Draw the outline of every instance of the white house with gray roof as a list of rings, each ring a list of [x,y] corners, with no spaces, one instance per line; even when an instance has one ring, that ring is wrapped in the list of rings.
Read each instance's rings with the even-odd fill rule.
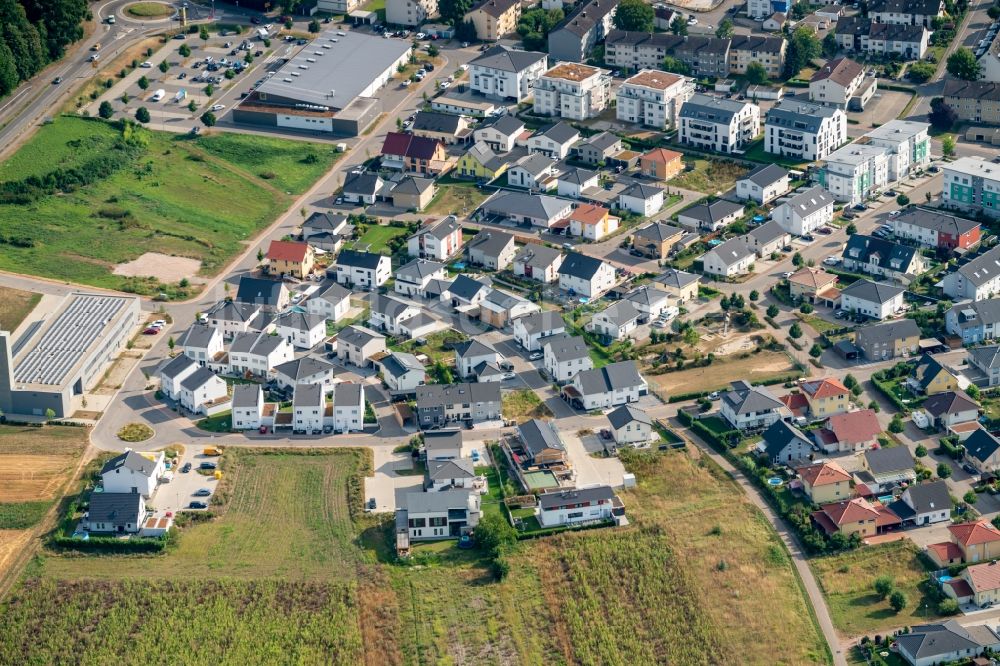
[[[500,153],[507,153],[515,148],[518,137],[525,131],[525,124],[514,115],[505,114],[500,116],[494,116],[485,120],[477,127],[473,131],[474,140],[478,143],[483,143],[493,151]]]
[[[386,351],[386,337],[366,327],[358,325],[352,325],[345,328],[338,333],[336,341],[336,351],[338,360],[351,363],[359,367],[367,367],[371,365],[370,357],[377,353]]]
[[[988,340],[993,340],[1000,337],[1000,297],[958,304],[949,309],[945,316],[945,329],[951,335],[961,337],[963,344],[973,344]]]
[[[760,133],[760,108],[754,104],[713,97],[702,94],[695,94],[682,105],[680,113],[680,131],[679,136],[682,143],[699,148],[722,153],[732,153],[740,151]]]
[[[514,340],[529,352],[540,350],[546,337],[566,332],[566,325],[560,313],[556,311],[545,310],[523,316],[514,320],[512,327]]]
[[[328,388],[334,384],[334,366],[324,360],[310,356],[303,356],[277,365],[271,370],[268,377],[282,387],[292,388],[299,384],[319,384]]]
[[[174,400],[179,400],[181,388],[181,382],[189,376],[200,367],[197,361],[186,355],[180,354],[163,365],[158,371],[160,382],[160,390],[167,399]]]
[[[469,62],[469,85],[473,91],[488,97],[513,101],[519,103],[530,96],[533,84],[548,68],[548,57],[546,53],[516,50],[497,44]]]
[[[744,215],[745,209],[743,205],[719,199],[706,204],[698,204],[690,207],[678,214],[678,222],[686,228],[701,231],[716,231],[737,221]]]
[[[480,367],[489,364],[496,366],[505,358],[491,344],[475,339],[457,343],[454,348],[455,358],[455,367],[458,374],[462,379],[474,378],[478,376]]]
[[[310,349],[320,344],[326,336],[326,318],[319,314],[313,314],[294,311],[289,311],[278,316],[275,323],[278,335],[285,338],[293,347],[300,349]]]
[[[540,339],[543,351],[543,365],[550,378],[557,383],[564,383],[572,379],[577,373],[593,368],[593,362],[589,354],[589,350],[586,342],[582,336],[571,336],[564,333],[559,333]]]
[[[902,310],[905,289],[894,285],[861,279],[844,288],[841,292],[840,308],[846,312],[859,313],[879,320],[884,319]]]
[[[124,452],[107,461],[101,469],[101,475],[104,492],[109,493],[137,493],[147,499],[152,496],[160,479],[165,473],[165,457],[162,452],[150,453],[141,453],[127,448]]]
[[[572,168],[561,173],[556,176],[556,186],[558,195],[578,199],[583,197],[585,191],[589,190],[593,191],[599,189],[599,176],[598,172],[580,168]]]
[[[412,257],[443,261],[460,251],[462,244],[462,232],[461,225],[455,215],[450,215],[435,223],[425,225],[416,233],[408,239],[408,254]]]
[[[393,335],[400,335],[402,322],[420,313],[422,308],[388,295],[373,294],[370,299],[371,306],[368,323],[373,330],[385,331]]]
[[[416,392],[416,413],[418,425],[423,429],[433,429],[459,422],[470,422],[475,423],[500,419],[502,406],[500,384],[492,382],[486,383],[462,383],[447,385],[433,384],[417,387]]]
[[[197,362],[201,367],[217,360],[224,352],[223,336],[220,330],[203,324],[194,324],[180,335],[175,344],[184,354]]]
[[[768,112],[765,124],[765,152],[811,161],[823,159],[847,141],[847,120],[845,112],[837,106],[824,106],[791,99],[782,99]]]
[[[399,391],[411,390],[425,383],[426,377],[426,370],[422,363],[412,354],[401,352],[392,352],[377,360],[376,363],[384,381],[390,390]]]
[[[776,206],[771,213],[771,219],[776,222],[789,233],[798,236],[803,236],[811,233],[820,227],[832,221],[834,209],[834,197],[821,186],[816,185],[793,195]]]
[[[462,488],[432,492],[411,492],[406,494],[401,505],[396,511],[397,544],[401,539],[404,543],[455,538],[471,533],[478,524],[481,513],[479,492]]]
[[[608,408],[637,401],[648,392],[648,385],[640,374],[635,361],[628,360],[609,364],[601,368],[594,368],[577,373],[568,385],[563,388],[562,394],[575,408],[586,410]]]
[[[557,281],[559,275],[559,269],[563,260],[563,256],[560,250],[542,244],[528,243],[513,257],[513,271],[515,275],[547,284]]]
[[[415,259],[395,270],[394,292],[408,296],[422,296],[429,282],[435,279],[442,280],[448,277],[444,264],[424,259]]]
[[[263,392],[259,384],[238,384],[233,387],[231,406],[232,408],[231,427],[236,430],[256,430],[262,425],[264,404]]]
[[[316,434],[323,431],[326,406],[325,390],[322,385],[314,384],[302,384],[295,386],[292,404],[292,428],[294,433],[309,433]]]
[[[591,321],[586,324],[585,329],[609,341],[623,340],[630,337],[632,332],[638,327],[640,312],[630,300],[621,300],[613,303],[602,311],[593,315]]]
[[[536,513],[539,524],[545,527],[552,527],[560,525],[570,525],[592,521],[607,521],[612,519],[615,499],[614,490],[608,485],[599,486],[546,493],[541,495]]]
[[[608,160],[622,151],[622,141],[618,136],[610,132],[604,131],[579,141],[572,147],[572,154],[577,160],[593,166],[606,164]]]
[[[272,368],[293,358],[294,353],[291,344],[282,336],[263,333],[251,332],[238,334],[233,340],[229,349],[229,370],[232,375],[243,375],[247,373],[260,377],[266,377]]]
[[[569,216],[574,203],[568,200],[546,195],[534,195],[526,193],[501,191],[482,204],[476,214],[481,218],[503,220],[510,220],[520,225],[528,225],[547,229],[553,226],[556,222]]]
[[[333,420],[332,424],[334,432],[342,433],[362,431],[364,424],[365,402],[363,388],[361,383],[343,382],[336,385],[334,391]]]
[[[664,201],[664,194],[662,189],[651,185],[635,182],[620,194],[617,201],[618,208],[640,215],[650,217],[662,208]]]
[[[750,273],[757,258],[757,252],[744,236],[740,236],[731,239],[707,251],[701,258],[704,273],[708,275],[715,275],[723,277],[733,277]]]
[[[476,483],[477,474],[475,474],[473,461],[468,458],[458,458],[447,460],[436,460],[428,461],[426,465],[424,487],[427,492],[439,492],[454,489],[473,489]]]
[[[652,435],[652,419],[646,412],[632,405],[622,405],[608,414],[608,418],[613,439],[618,446],[648,444]]]
[[[937,664],[958,663],[983,655],[988,650],[995,651],[1000,650],[1000,637],[994,629],[987,625],[973,625],[965,627],[955,620],[947,620],[940,623],[913,626],[907,633],[900,634],[894,639],[900,656],[911,666],[933,666]]]
[[[741,430],[753,430],[766,428],[781,419],[782,402],[775,398],[767,388],[762,386],[754,386],[744,380],[738,380],[731,383],[732,389],[724,393],[721,398],[720,414],[735,428]]]
[[[450,302],[451,306],[456,309],[468,309],[478,305],[484,299],[491,289],[491,280],[485,277],[475,278],[460,273],[450,285],[447,290],[442,296],[442,300]]]
[[[742,200],[751,200],[763,205],[769,203],[788,192],[790,175],[787,170],[775,164],[758,166],[736,182],[736,196]]]
[[[204,314],[204,322],[208,325],[221,331],[224,339],[231,339],[237,334],[254,330],[261,318],[261,307],[256,304],[224,300],[209,308]]]
[[[466,246],[466,252],[469,263],[495,270],[502,270],[508,267],[515,256],[516,248],[514,235],[493,229],[482,229]]]
[[[307,312],[314,315],[319,315],[328,320],[338,321],[344,317],[350,308],[350,301],[351,291],[336,282],[330,282],[322,286],[306,300],[305,305]]]
[[[946,275],[939,284],[946,295],[955,300],[962,300],[969,299],[975,301],[980,301],[1000,295],[1000,245],[997,245]]]
[[[228,388],[226,383],[212,371],[206,368],[200,367],[181,381],[178,401],[181,407],[192,413],[210,415],[216,413],[224,408],[222,403],[228,401]]]
[[[571,252],[566,255],[559,269],[559,285],[562,290],[586,297],[592,300],[598,298],[612,288],[615,283],[615,270],[612,265],[599,259],[575,252]]]
[[[992,387],[1000,385],[1000,345],[997,344],[970,348],[967,353],[967,359],[969,364],[979,370],[986,378],[983,384],[988,387]]]
[[[759,258],[766,258],[780,251],[791,243],[790,234],[780,225],[772,220],[753,228],[744,236],[749,246],[753,248]]]
[[[512,321],[518,318],[540,310],[541,308],[538,304],[515,294],[493,288],[480,303],[480,322],[498,328],[504,328]]]
[[[561,121],[537,132],[528,139],[527,144],[529,154],[540,153],[556,160],[561,160],[568,157],[573,146],[580,138],[579,132],[568,123]]]
[[[648,319],[653,319],[668,309],[671,298],[667,291],[653,286],[653,284],[637,286],[625,296],[624,300],[631,303],[641,315]]]
[[[368,289],[383,285],[391,275],[391,261],[388,256],[374,253],[349,250],[342,250],[335,261],[334,274],[338,283],[347,286],[356,286]],[[327,268],[327,274],[330,275],[331,269]]]
[[[556,174],[556,160],[546,154],[536,153],[520,157],[507,171],[507,182],[509,186],[544,192],[550,191],[557,188]]]

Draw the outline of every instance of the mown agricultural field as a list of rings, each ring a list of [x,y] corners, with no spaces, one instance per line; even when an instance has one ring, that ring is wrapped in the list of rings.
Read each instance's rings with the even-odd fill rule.
[[[635,525],[621,530],[596,530],[525,542],[510,556],[511,574],[499,583],[478,555],[446,543],[419,547],[411,565],[390,563],[387,530],[349,509],[361,502],[353,478],[370,463],[364,453],[346,450],[265,454],[242,449],[223,456],[225,475],[216,518],[184,527],[176,545],[160,556],[87,557],[47,554],[36,563],[0,612],[0,664],[14,656],[30,663],[60,663],[85,653],[91,660],[148,663],[167,653],[176,662],[195,663],[477,664],[799,664],[829,661],[780,541],[732,483],[679,452],[634,463],[643,483],[623,496]],[[136,640],[121,642],[120,635],[132,631]]]
[[[35,307],[41,299],[41,295],[36,293],[12,288],[5,288],[0,295],[0,330],[14,331]]]
[[[200,275],[212,276],[258,232],[288,207],[294,194],[301,193],[332,165],[338,156],[324,145],[242,135],[207,136],[195,138],[145,130],[123,132],[118,125],[98,120],[63,116],[42,127],[29,142],[0,166],[0,264],[7,270],[139,293],[155,293],[161,287],[144,280],[112,274],[115,267],[150,251],[202,261]]]

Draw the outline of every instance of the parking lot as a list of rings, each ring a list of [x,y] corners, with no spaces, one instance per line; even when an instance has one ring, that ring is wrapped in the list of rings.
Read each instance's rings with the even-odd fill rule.
[[[193,501],[200,501],[210,505],[211,496],[195,496],[199,490],[206,489],[214,493],[218,483],[213,474],[203,474],[198,471],[200,465],[205,462],[218,463],[219,457],[206,456],[202,453],[203,447],[189,449],[178,461],[178,469],[174,470],[173,479],[168,483],[160,483],[147,505],[147,509],[154,512],[154,516],[161,517],[169,512],[176,516],[179,511],[189,510],[189,504]],[[189,462],[192,468],[187,472],[182,471]]]

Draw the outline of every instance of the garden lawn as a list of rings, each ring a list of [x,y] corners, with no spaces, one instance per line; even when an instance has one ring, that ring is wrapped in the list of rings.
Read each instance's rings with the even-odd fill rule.
[[[151,251],[201,260],[200,276],[212,276],[293,201],[284,188],[302,189],[330,166],[336,156],[324,155],[316,164],[294,164],[319,150],[311,144],[235,134],[223,139],[178,137],[172,134],[141,130],[148,143],[135,157],[124,157],[118,169],[101,179],[68,192],[45,195],[27,203],[0,204],[0,228],[8,242],[0,245],[0,263],[6,270],[107,288],[154,295],[163,289],[156,281],[113,275],[114,267]],[[74,170],[96,156],[116,156],[120,133],[116,126],[102,121],[65,116],[42,127],[13,157],[0,164],[0,183],[46,174],[55,169]],[[266,172],[281,174],[270,181],[257,175]],[[259,162],[244,164],[255,157]]]
[[[443,184],[439,183],[437,192],[425,211],[426,213],[441,215],[454,214],[462,216],[470,214],[488,197],[487,193],[477,188],[474,183],[465,181],[452,180]]]
[[[512,391],[504,392],[502,399],[502,411],[505,419],[520,423],[533,418],[551,417],[553,415],[550,409],[545,405],[534,391],[530,389],[518,389]]]
[[[130,15],[139,18],[159,18],[171,15],[175,11],[172,7],[165,3],[161,2],[136,2],[126,6],[126,12]]]
[[[397,227],[385,225],[370,225],[367,229],[364,234],[352,244],[353,248],[358,250],[389,255],[390,251],[388,244],[390,240],[406,234],[407,230],[403,227]]]
[[[13,332],[40,301],[41,295],[36,293],[12,288],[4,288],[0,294],[0,329]]]
[[[449,366],[454,367],[455,352],[450,345],[467,340],[468,336],[459,331],[450,329],[432,333],[422,338],[426,342],[420,343],[415,340],[409,340],[396,344],[391,345],[391,350],[415,354],[426,354],[430,361],[429,366],[440,361]]]
[[[734,162],[726,161],[722,158],[706,158],[685,156],[684,160],[685,164],[694,164],[694,170],[684,171],[669,182],[671,186],[712,194],[719,192],[724,192],[735,187],[735,181],[747,173],[749,169]]]
[[[928,579],[928,571],[922,563],[916,546],[908,540],[904,540],[873,546],[866,546],[842,554],[812,559],[810,563],[826,596],[833,621],[838,630],[851,637],[881,632],[889,629],[923,623],[936,618],[936,601],[926,595],[924,589]],[[886,601],[880,600],[873,590],[874,580],[883,574],[894,578],[896,588],[903,591],[908,599],[908,606],[897,614]]]

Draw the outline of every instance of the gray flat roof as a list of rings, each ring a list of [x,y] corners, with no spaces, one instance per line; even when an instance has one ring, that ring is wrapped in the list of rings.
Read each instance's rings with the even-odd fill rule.
[[[127,311],[134,298],[80,293],[69,295],[57,313],[46,322],[40,335],[26,344],[14,361],[14,382],[18,385],[31,384],[45,386],[59,386],[64,384],[73,370],[108,333],[108,329],[114,326]]]
[[[296,100],[302,103],[341,109],[347,107],[378,76],[411,50],[409,41],[378,38],[349,31],[327,30],[303,48],[257,90],[263,100],[269,95]]]

